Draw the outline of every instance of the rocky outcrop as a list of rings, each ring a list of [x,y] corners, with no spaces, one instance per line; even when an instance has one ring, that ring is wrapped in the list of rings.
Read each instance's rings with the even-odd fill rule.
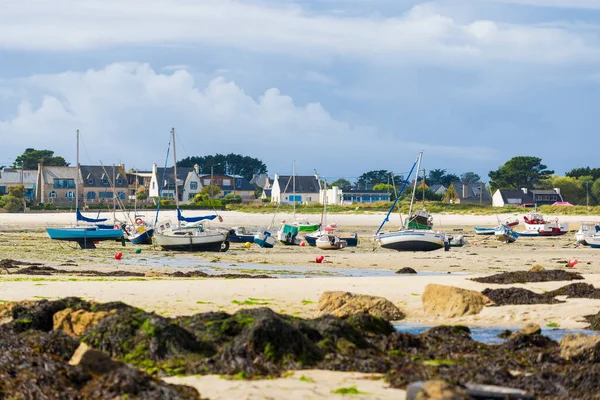
[[[536,335],[541,334],[542,329],[541,328],[538,324],[532,323],[528,323],[520,330],[516,332],[512,335],[513,337],[519,335]]]
[[[583,280],[583,276],[577,273],[561,270],[544,270],[536,272],[526,271],[519,271],[507,272],[479,278],[472,278],[473,281],[481,283],[496,284],[508,284],[534,282],[562,281]]]
[[[545,269],[542,265],[538,264],[536,264],[528,271],[531,272],[538,272],[545,271]]]
[[[343,318],[352,315],[366,313],[370,315],[388,320],[400,320],[405,318],[405,315],[390,301],[382,297],[358,294],[354,294],[349,292],[335,291],[329,291],[324,293],[320,296],[316,311],[316,316],[320,316],[328,314]]]
[[[114,312],[114,310],[107,312],[105,311],[91,312],[84,310],[75,310],[68,308],[54,314],[53,319],[53,329],[57,329],[61,330],[70,336],[79,337],[85,333],[90,328],[98,324],[98,322],[108,315]]]
[[[471,399],[466,390],[460,387],[441,380],[431,380],[425,382],[423,388],[416,394],[415,400],[467,400]]]
[[[397,274],[417,274],[417,271],[412,268],[408,267],[404,267],[394,272]]]
[[[474,315],[479,313],[487,303],[491,303],[487,297],[476,291],[449,286],[434,284],[428,284],[425,288],[422,298],[422,302],[425,312],[429,314],[450,318],[459,317],[465,315]]]
[[[600,336],[580,334],[566,334],[560,342],[560,354],[562,358],[573,361],[580,362],[591,362],[595,363],[600,362]]]
[[[511,305],[536,304],[551,304],[562,303],[562,301],[556,299],[550,294],[546,293],[542,294],[538,294],[532,291],[525,289],[512,287],[514,288],[500,289],[492,289],[488,288],[482,291],[482,294],[490,299],[496,306]]]

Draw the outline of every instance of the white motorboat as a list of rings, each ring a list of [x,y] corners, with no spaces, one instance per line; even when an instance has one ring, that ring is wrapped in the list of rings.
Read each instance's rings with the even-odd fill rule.
[[[581,244],[588,245],[588,240],[593,236],[600,232],[600,225],[596,222],[582,222],[579,229],[575,234],[576,241]]]
[[[530,212],[524,218],[525,232],[537,232],[539,236],[557,236],[566,234],[569,229],[568,223],[560,223],[558,219],[550,220],[546,220],[543,215],[537,212]]]
[[[342,249],[348,246],[348,242],[340,238],[340,237],[334,234],[324,234],[317,238],[315,243],[318,248],[325,250],[333,250]]]

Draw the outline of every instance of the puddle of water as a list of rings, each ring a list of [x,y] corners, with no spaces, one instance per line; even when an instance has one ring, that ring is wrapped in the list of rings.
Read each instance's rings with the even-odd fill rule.
[[[145,265],[149,267],[185,267],[197,269],[208,274],[238,273],[251,274],[258,274],[284,278],[321,277],[398,277],[409,278],[415,276],[454,276],[458,275],[465,276],[469,274],[454,273],[452,274],[437,272],[420,272],[417,274],[395,274],[395,271],[389,270],[370,270],[299,266],[281,266],[261,264],[233,264],[221,262],[207,262],[202,259],[191,257],[182,257],[148,256],[136,259],[129,258],[120,262],[119,265]]]
[[[496,337],[502,332],[507,329],[515,332],[519,329],[514,329],[499,327],[470,327],[472,340],[487,344],[500,344],[506,340]],[[542,328],[542,335],[549,337],[549,338],[558,342],[567,334],[576,334],[599,335],[600,333],[598,332],[582,329],[570,329]],[[415,334],[419,334],[433,327],[416,324],[399,323],[394,325],[397,331]]]

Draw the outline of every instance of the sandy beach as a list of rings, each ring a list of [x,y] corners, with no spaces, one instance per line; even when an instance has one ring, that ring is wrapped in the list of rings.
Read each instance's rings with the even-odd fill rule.
[[[81,250],[70,244],[50,241],[43,229],[47,226],[58,226],[72,223],[73,214],[0,214],[0,258],[33,262],[73,272],[59,276],[0,275],[0,302],[72,296],[101,302],[120,301],[169,317],[212,311],[234,312],[243,307],[268,307],[279,313],[308,318],[313,316],[319,297],[324,291],[337,290],[385,297],[399,307],[406,315],[405,323],[429,326],[448,324],[518,328],[529,322],[569,329],[586,327],[583,316],[600,312],[600,300],[584,299],[567,299],[565,303],[487,307],[479,314],[449,320],[425,314],[420,298],[427,284],[435,283],[480,291],[485,289],[515,286],[542,293],[564,286],[570,282],[548,282],[507,285],[493,285],[474,282],[470,278],[502,272],[527,270],[537,263],[548,269],[566,269],[567,260],[577,259],[578,263],[572,271],[584,274],[585,282],[600,288],[598,250],[576,245],[573,233],[557,238],[523,238],[508,246],[489,237],[472,235],[472,226],[493,226],[497,221],[496,216],[443,215],[434,217],[436,228],[442,227],[448,232],[467,236],[469,243],[463,247],[424,253],[400,253],[379,248],[370,240],[384,213],[364,215],[333,215],[329,218],[345,230],[358,230],[361,240],[358,247],[327,253],[315,248],[277,246],[273,249],[262,249],[254,245],[247,249],[241,244],[233,244],[228,252],[183,254],[162,251],[152,246],[145,246],[139,255],[129,243],[125,248],[115,242],[103,242],[94,250]],[[403,398],[404,391],[388,388],[382,379],[351,373],[312,371],[299,371],[279,380],[251,381],[227,380],[216,376],[169,378],[171,382],[192,384],[205,396],[215,399],[239,398],[250,399],[282,398],[293,399],[343,398],[332,393],[336,387],[355,386],[368,395],[356,395],[352,397],[374,399]],[[270,274],[273,279],[187,279],[146,277],[140,278],[89,278],[76,276],[78,270],[117,271],[121,270],[155,273],[203,269],[221,273]],[[272,220],[270,215],[223,212],[224,226],[266,227]],[[600,219],[600,217],[559,217],[576,229],[580,221]],[[414,267],[418,275],[398,275],[393,272],[402,267]],[[123,260],[115,260],[114,252],[123,252]],[[317,255],[325,255],[324,263],[316,264]],[[393,230],[394,223],[385,226]],[[188,215],[202,215],[190,211]],[[307,215],[310,220],[318,217]],[[303,277],[307,270],[310,277]],[[280,219],[292,218],[282,215]]]

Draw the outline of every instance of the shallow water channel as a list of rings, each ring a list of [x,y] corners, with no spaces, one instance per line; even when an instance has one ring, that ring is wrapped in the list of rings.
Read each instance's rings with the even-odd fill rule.
[[[471,331],[471,337],[473,340],[487,344],[499,344],[507,340],[497,337],[500,333],[507,329],[516,332],[518,329],[502,327],[468,327]],[[582,329],[569,329],[547,328],[542,328],[542,335],[546,336],[555,341],[560,341],[565,334],[574,334],[599,335],[600,332],[593,331]],[[419,334],[433,327],[418,324],[402,323],[397,323],[393,325],[397,331],[415,334]]]
[[[282,266],[263,264],[251,264],[247,263],[239,264],[223,262],[209,262],[193,257],[148,256],[143,258],[127,260],[122,260],[119,265],[145,265],[149,267],[184,267],[193,268],[209,274],[217,274],[232,273],[258,275],[265,275],[282,278],[327,277],[400,277],[409,278],[413,276],[442,276],[451,274],[437,272],[420,272],[417,274],[404,274],[400,275],[391,270],[374,270],[352,269],[333,268],[324,266],[315,267],[303,266]],[[452,274],[453,275],[468,275],[466,274]]]

